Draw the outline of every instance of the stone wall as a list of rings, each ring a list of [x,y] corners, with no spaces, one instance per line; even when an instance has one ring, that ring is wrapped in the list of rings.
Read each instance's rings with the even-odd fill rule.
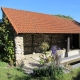
[[[16,36],[15,39],[15,53],[16,61],[16,65],[22,64],[21,63],[21,62],[24,56],[24,51],[23,40],[23,36],[19,35],[20,36]]]
[[[24,41],[24,54],[30,54],[34,52],[39,53],[41,52],[40,47],[39,47],[43,41],[45,41],[49,43],[51,49],[51,46],[55,45],[61,48],[66,48],[66,36],[68,35],[62,34],[25,34],[23,35]]]
[[[23,59],[24,59],[24,54],[32,54],[33,52],[38,53],[42,52],[41,51],[40,47],[38,47],[42,44],[41,43],[45,41],[49,43],[50,47],[50,50],[52,46],[55,45],[61,48],[65,48],[66,46],[66,41],[65,43],[66,37],[66,35],[62,34],[22,34],[24,35],[19,35],[15,37],[15,51],[16,55],[15,53],[16,59],[16,63],[17,65],[21,64]]]

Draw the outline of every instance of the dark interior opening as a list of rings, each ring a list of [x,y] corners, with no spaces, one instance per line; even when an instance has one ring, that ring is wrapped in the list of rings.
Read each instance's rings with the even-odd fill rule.
[[[73,37],[72,42],[72,48],[74,49],[78,49],[79,47],[79,34],[73,34],[72,37]]]

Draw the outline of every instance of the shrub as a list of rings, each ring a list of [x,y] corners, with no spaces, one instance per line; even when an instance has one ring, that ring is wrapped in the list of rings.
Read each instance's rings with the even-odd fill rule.
[[[62,52],[60,51],[56,51],[61,49],[56,46],[54,46],[51,48],[52,54],[51,55],[47,57],[47,53],[46,52],[49,47],[48,43],[44,42],[43,42],[40,47],[42,48],[43,52],[43,53],[40,57],[39,55],[40,59],[40,62],[39,60],[40,64],[50,63],[48,62],[53,62],[55,66],[59,66],[60,65],[61,55]]]
[[[62,78],[63,74],[63,70],[62,67],[56,67],[53,65],[44,67],[40,68],[37,68],[33,69],[33,75],[36,77],[53,77],[54,79],[58,79]]]
[[[39,60],[40,64],[42,64],[46,63],[47,59],[47,53],[46,52],[49,48],[49,44],[47,42],[43,42],[40,46],[40,47],[42,50],[43,55],[39,56],[40,58],[40,62]]]
[[[10,63],[10,65],[14,65],[13,64],[15,60],[14,51],[14,33],[10,23],[8,19],[4,13],[3,15],[3,21],[1,25],[0,26],[0,45],[1,51],[0,55],[1,53],[0,57],[1,59]]]
[[[41,50],[42,48],[43,53],[47,51],[49,48],[49,44],[47,42],[43,42],[40,46]]]
[[[52,52],[52,57],[54,61],[54,65],[58,67],[59,67],[61,59],[61,51],[60,53],[56,51],[61,49],[56,46],[54,46],[51,48]]]

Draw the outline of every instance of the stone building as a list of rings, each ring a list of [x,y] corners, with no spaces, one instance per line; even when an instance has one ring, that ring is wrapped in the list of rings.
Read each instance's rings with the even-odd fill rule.
[[[20,55],[30,54],[34,52],[36,53],[40,53],[41,51],[39,47],[42,42],[45,41],[49,43],[51,49],[51,46],[55,45],[61,48],[62,50],[62,48],[66,48],[66,54],[68,57],[67,53],[67,51],[68,53],[70,49],[76,48],[80,48],[80,24],[77,22],[73,20],[69,20],[64,18],[61,18],[56,16],[45,14],[34,12],[27,11],[21,10],[19,10],[7,8],[2,7],[1,9],[3,13],[7,16],[8,19],[11,24],[14,31],[14,36],[15,34],[14,38],[15,44],[15,52],[16,58],[17,60],[21,59]]]

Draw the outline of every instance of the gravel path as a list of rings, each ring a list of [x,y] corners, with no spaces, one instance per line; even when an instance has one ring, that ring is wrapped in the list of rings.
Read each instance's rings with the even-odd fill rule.
[[[41,54],[36,53],[38,54],[35,54],[25,55],[25,58],[23,62],[24,63],[23,70],[25,70],[25,73],[29,73],[28,74],[33,72],[33,68],[36,68],[41,66],[39,62],[39,55]]]

